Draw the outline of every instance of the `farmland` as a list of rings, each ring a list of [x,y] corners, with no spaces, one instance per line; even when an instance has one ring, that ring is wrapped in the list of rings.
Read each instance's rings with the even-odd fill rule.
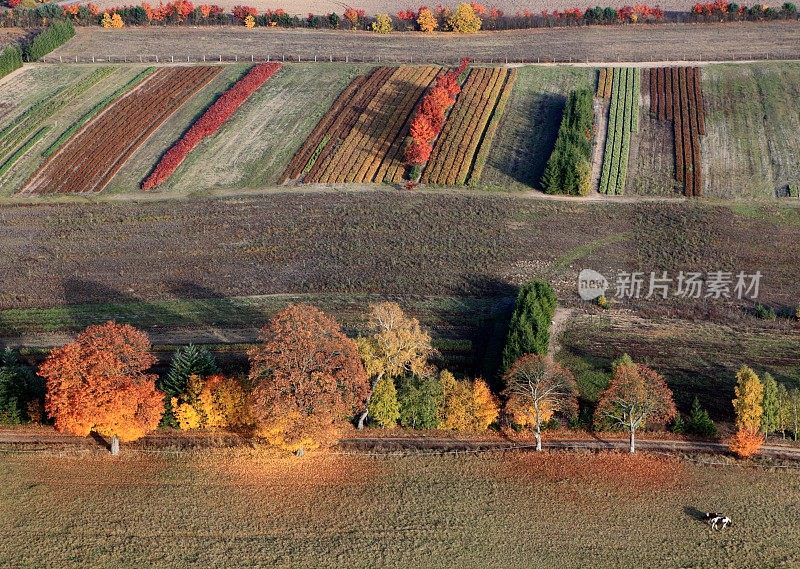
[[[210,81],[221,69],[217,67],[168,68],[158,71],[143,84],[126,96],[120,99],[89,124],[47,162],[23,189],[22,193],[85,193],[101,191],[131,154],[178,108],[198,90]]]
[[[124,454],[117,460],[94,456],[5,455],[0,470],[0,506],[4,512],[0,563],[8,567],[46,564],[133,567],[147,560],[162,566],[183,566],[201,560],[206,567],[228,567],[232,559],[249,566],[335,567],[372,565],[378,557],[387,565],[529,567],[533,558],[540,564],[594,567],[724,565],[731,557],[753,566],[794,565],[799,555],[795,525],[785,521],[800,516],[798,479],[794,471],[768,472],[737,467],[717,468],[646,456],[594,455],[522,455],[390,457],[311,456],[301,459],[278,457],[258,451],[203,451],[193,454]],[[723,507],[735,521],[735,530],[712,534],[696,517],[697,512]]]
[[[626,183],[631,139],[638,130],[640,71],[634,68],[608,68],[605,75],[601,74],[597,83],[603,82],[603,98],[610,98],[608,133],[605,144],[599,190],[603,194],[623,194]],[[611,89],[607,87],[611,75]]]
[[[397,60],[454,64],[460,57],[469,56],[479,61],[504,61],[507,56],[512,61],[557,58],[561,60],[606,62],[621,61],[718,60],[764,58],[767,52],[773,57],[800,59],[800,26],[795,22],[764,22],[757,24],[699,24],[571,27],[535,29],[451,37],[395,34],[385,36],[368,33],[286,30],[263,28],[204,27],[195,29],[174,27],[110,31],[93,28],[78,28],[75,39],[54,52],[51,57],[119,57],[158,56],[164,58],[208,55],[247,58],[253,55],[308,60],[318,56],[324,60],[334,54],[340,59],[366,58],[369,62]]]
[[[472,172],[475,158],[503,91],[507,86],[511,72],[501,68],[479,68],[470,72],[451,112],[445,122],[443,131],[437,139],[431,156],[422,174],[421,182],[437,185],[464,185]]]
[[[356,79],[340,97],[328,113],[323,118],[282,176],[283,180],[302,176],[306,183],[366,182],[400,181],[403,175],[402,146],[409,127],[411,114],[418,100],[439,72],[439,68],[431,66],[419,67],[401,66],[376,68],[366,77]]]

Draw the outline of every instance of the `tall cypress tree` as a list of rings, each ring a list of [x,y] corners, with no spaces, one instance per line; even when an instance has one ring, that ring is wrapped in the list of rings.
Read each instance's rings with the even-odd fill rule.
[[[778,397],[778,384],[771,374],[765,373],[762,381],[764,389],[763,398],[762,431],[766,436],[778,430],[778,420],[780,411]]]
[[[543,355],[547,354],[550,336],[549,332],[557,301],[555,293],[548,283],[541,281],[533,281],[520,288],[510,322],[506,344],[503,351],[502,366],[504,372],[521,356],[528,353]]]

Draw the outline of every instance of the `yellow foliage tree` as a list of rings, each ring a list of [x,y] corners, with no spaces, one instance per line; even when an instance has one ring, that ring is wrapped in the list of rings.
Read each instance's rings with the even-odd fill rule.
[[[371,25],[372,32],[373,31],[380,34],[387,34],[393,31],[392,20],[388,14],[379,14],[375,16],[375,21]]]
[[[451,372],[444,370],[440,374],[440,382],[442,389],[442,405],[440,421],[440,428],[445,430],[464,431],[471,430],[474,424],[473,415],[473,400],[472,387],[468,381],[457,381]]]
[[[195,407],[187,403],[179,403],[178,398],[172,397],[171,401],[174,414],[181,430],[187,430],[199,428],[202,422],[202,417],[195,408]]]
[[[475,33],[481,29],[482,21],[470,4],[463,3],[458,5],[455,11],[448,15],[447,20],[447,28],[458,33]]]
[[[472,389],[473,421],[473,429],[480,431],[484,431],[493,423],[497,420],[499,413],[499,404],[497,399],[494,395],[485,381],[481,379],[477,379],[473,382]]]
[[[256,25],[256,21],[253,15],[247,15],[244,19],[244,26],[249,29],[253,29]]]
[[[421,31],[427,33],[431,33],[438,28],[438,23],[435,17],[429,8],[424,7],[419,10],[419,13],[417,19],[417,23],[419,26]]]
[[[115,12],[111,18],[111,26],[109,27],[116,29],[120,29],[124,27],[124,22],[119,14],[116,13]]]
[[[101,22],[101,26],[106,29],[111,28],[112,24],[111,15],[107,12],[106,11],[103,15]]]
[[[760,430],[763,411],[763,402],[764,388],[757,374],[749,366],[743,366],[736,374],[735,397],[732,402],[736,416],[735,424],[738,430],[756,433]]]
[[[372,389],[383,377],[394,378],[409,374],[421,376],[427,371],[429,358],[434,354],[430,336],[420,325],[419,320],[406,316],[399,304],[389,302],[385,302],[372,305],[368,324],[372,335],[368,337],[362,337],[357,340],[358,350],[368,375],[372,378]],[[367,415],[366,409],[359,419],[359,428],[363,428]]]

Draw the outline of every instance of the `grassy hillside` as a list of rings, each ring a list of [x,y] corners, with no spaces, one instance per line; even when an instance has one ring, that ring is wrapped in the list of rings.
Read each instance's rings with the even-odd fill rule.
[[[167,568],[199,565],[210,568],[231,566],[312,568],[381,566],[392,567],[651,567],[730,566],[774,567],[791,564],[800,556],[797,525],[786,521],[800,517],[800,480],[791,470],[765,471],[734,466],[713,468],[649,456],[599,455],[546,455],[378,457],[308,455],[302,459],[279,457],[254,450],[142,455],[124,450],[118,459],[87,455],[78,458],[28,454],[6,454],[0,466],[0,532],[0,566],[142,567],[143,562]],[[735,521],[732,529],[711,533],[697,513],[721,508]]]

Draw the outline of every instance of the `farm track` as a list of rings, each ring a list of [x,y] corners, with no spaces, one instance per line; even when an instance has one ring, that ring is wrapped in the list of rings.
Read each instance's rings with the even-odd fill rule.
[[[67,193],[95,193],[100,192],[138,147],[186,101],[216,76],[222,69],[218,66],[199,66],[195,67],[170,67],[161,69],[129,93],[116,101],[86,125],[67,142],[33,176],[20,192],[24,194]]]
[[[336,448],[344,452],[393,454],[402,452],[445,453],[465,452],[532,451],[535,447],[533,441],[503,440],[496,438],[455,438],[418,436],[396,437],[383,436],[373,437],[365,434],[340,439]],[[48,428],[0,430],[0,445],[7,448],[1,450],[27,452],[78,449],[83,449],[104,452],[103,443],[93,438],[63,434]],[[229,432],[167,434],[155,432],[135,442],[125,444],[126,448],[150,451],[163,450],[170,453],[176,449],[221,448],[250,446],[254,443],[249,437]],[[676,454],[728,454],[727,445],[715,442],[638,438],[637,447],[640,451]],[[602,439],[597,437],[542,440],[544,450],[590,451],[627,451],[628,443],[627,439]],[[760,456],[788,460],[800,460],[800,446],[774,445],[763,445]]]
[[[93,28],[78,28],[75,38],[48,56],[48,61],[73,58],[102,57],[136,58],[140,55],[150,57],[202,58],[204,53],[210,56],[272,58],[285,56],[288,61],[300,59],[306,61],[317,56],[325,60],[332,56],[339,60],[398,61],[409,62],[454,63],[461,57],[468,56],[477,62],[531,62],[552,60],[590,62],[653,62],[749,59],[800,59],[800,22],[777,21],[756,23],[640,25],[628,26],[583,26],[492,32],[460,36],[437,34],[392,34],[381,36],[369,32],[260,29],[248,30],[243,27],[188,27],[128,28],[111,33]]]

